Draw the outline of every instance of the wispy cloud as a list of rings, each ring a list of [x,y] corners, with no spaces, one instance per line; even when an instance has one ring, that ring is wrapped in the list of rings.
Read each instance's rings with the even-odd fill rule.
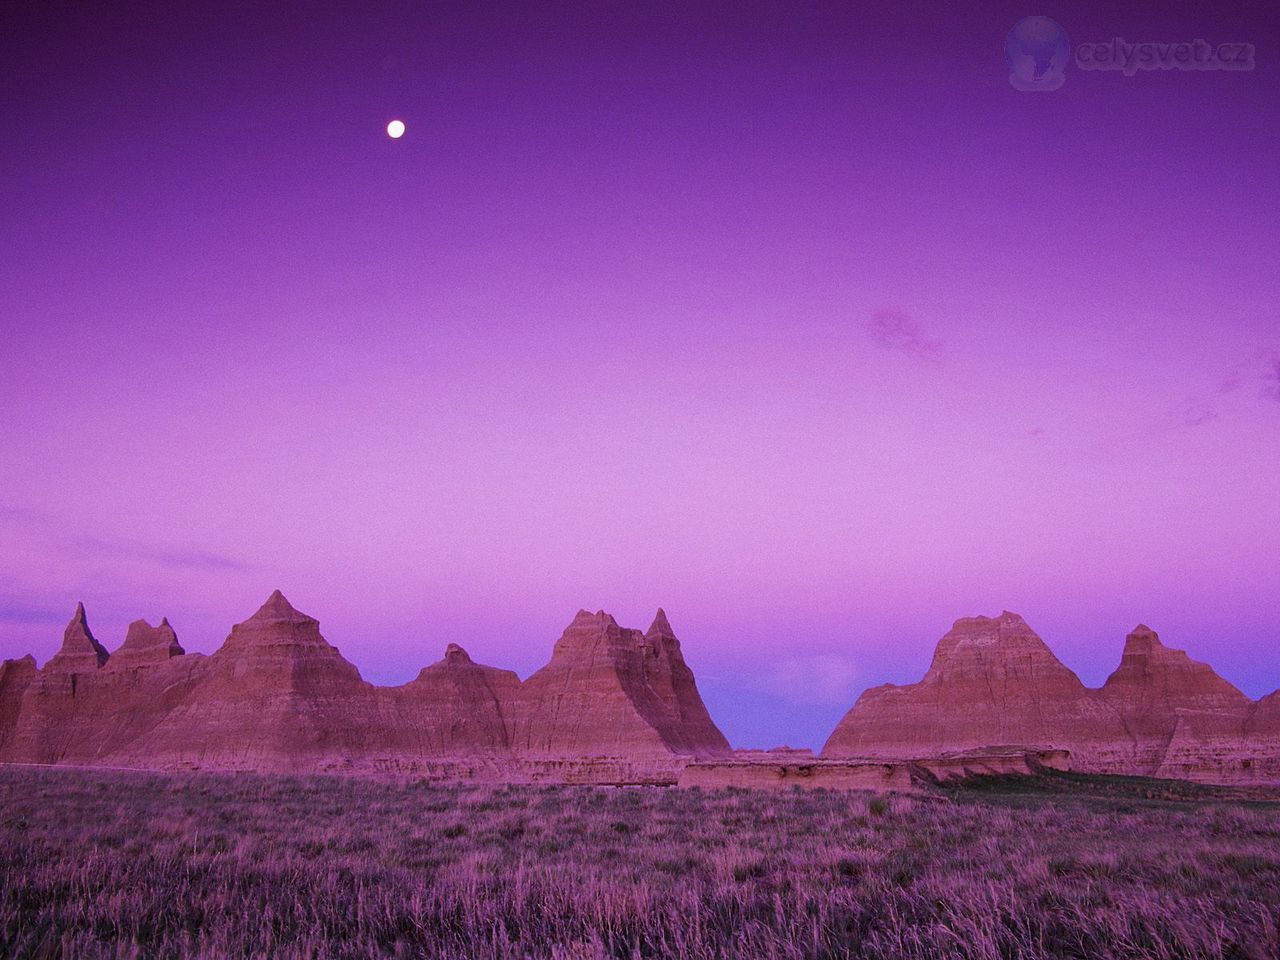
[[[13,624],[59,624],[65,622],[69,612],[34,605],[16,598],[0,595],[0,623]]]
[[[1264,377],[1264,395],[1269,399],[1280,402],[1280,356],[1272,356],[1268,363],[1268,369]]]
[[[1193,428],[1203,426],[1219,419],[1219,413],[1215,408],[1203,403],[1192,401],[1170,411],[1168,415],[1171,422],[1169,426],[1176,428],[1181,427]]]
[[[181,544],[166,544],[125,537],[108,537],[66,532],[55,518],[43,512],[25,507],[0,503],[0,521],[27,531],[58,547],[71,551],[90,554],[100,559],[124,559],[143,562],[174,569],[235,572],[251,569],[251,565],[236,557]]]
[[[125,538],[115,539],[81,536],[69,538],[77,547],[95,554],[133,559],[168,567],[209,571],[243,571],[249,569],[249,564],[231,556],[178,546],[157,545]]]
[[[920,359],[933,361],[941,358],[945,348],[944,342],[940,339],[928,337],[914,319],[905,313],[891,309],[881,309],[874,312],[867,324],[867,329],[872,339],[884,348],[902,352]]]

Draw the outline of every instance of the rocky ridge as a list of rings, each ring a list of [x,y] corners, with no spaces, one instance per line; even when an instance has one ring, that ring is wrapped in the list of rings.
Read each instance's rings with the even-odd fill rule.
[[[609,614],[579,614],[557,643],[550,663],[522,684],[515,673],[475,663],[459,645],[449,643],[441,660],[423,669],[413,681],[397,687],[374,686],[322,636],[317,620],[299,611],[277,590],[252,617],[236,625],[213,655],[186,654],[167,619],[156,628],[141,620],[131,624],[123,645],[111,656],[92,635],[81,604],[69,625],[60,651],[39,671],[32,658],[5,662],[0,677],[0,761],[286,771],[392,768],[434,759],[489,763],[534,758],[547,761],[605,758],[633,763],[728,753],[728,744],[707,713],[673,631],[661,610],[648,633],[620,628]]]
[[[1126,639],[1120,664],[1100,689],[1088,688],[1056,657],[1019,615],[1005,611],[998,617],[963,618],[939,641],[928,671],[918,683],[900,686],[888,684],[866,690],[837,726],[821,752],[827,758],[930,758],[954,751],[1009,745],[1069,750],[1073,770],[1231,783],[1280,781],[1280,696],[1273,694],[1255,703],[1212,670],[1180,650],[1165,647],[1152,629],[1140,624]]]

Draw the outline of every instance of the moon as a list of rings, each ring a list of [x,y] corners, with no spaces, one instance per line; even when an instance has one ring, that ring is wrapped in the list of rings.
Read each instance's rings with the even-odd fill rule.
[[[406,126],[402,120],[394,119],[387,124],[386,131],[389,137],[393,139],[399,139],[405,134]]]

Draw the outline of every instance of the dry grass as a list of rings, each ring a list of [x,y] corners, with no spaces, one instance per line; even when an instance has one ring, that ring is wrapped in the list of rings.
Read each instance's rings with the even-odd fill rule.
[[[1274,958],[1280,955],[1280,807],[1204,796],[1146,799],[1146,792],[1068,784],[1040,794],[1025,787],[963,791],[943,800],[879,799],[848,793],[397,785],[355,780],[203,775],[183,776],[0,768],[0,955],[7,957],[126,957],[735,958],[1163,958]]]

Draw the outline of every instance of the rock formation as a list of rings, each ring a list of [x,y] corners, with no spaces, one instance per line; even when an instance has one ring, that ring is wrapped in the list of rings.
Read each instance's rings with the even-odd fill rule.
[[[322,636],[318,620],[298,612],[278,590],[211,655],[185,654],[169,621],[131,623],[124,642],[110,657],[90,630],[83,606],[78,605],[56,654],[39,670],[31,656],[0,664],[0,761],[274,771],[377,770],[542,782],[761,782],[815,776],[823,782],[852,784],[871,770],[888,783],[902,763],[935,776],[1058,765],[1065,749],[1073,769],[1231,783],[1280,782],[1280,690],[1255,703],[1201,662],[1163,645],[1154,631],[1140,625],[1127,637],[1119,666],[1100,689],[1086,688],[1017,614],[959,619],[938,644],[926,675],[916,684],[866,690],[831,735],[819,759],[803,751],[733,752],[710,718],[668,619],[661,609],[646,632],[622,627],[606,612],[579,611],[554,646],[550,662],[523,682],[511,672],[475,663],[456,643],[408,684],[374,687]],[[744,769],[752,764],[769,766],[765,774]],[[694,762],[707,768],[681,776]]]
[[[415,680],[400,687],[377,690],[383,749],[389,753],[428,756],[509,756],[511,751],[508,715],[521,682],[515,672],[476,664],[462,647],[450,642],[441,660],[423,669]]]
[[[1127,636],[1120,666],[1113,672],[1099,692],[1101,698],[1115,709],[1133,750],[1127,760],[1131,768],[1153,776],[1195,779],[1210,777],[1240,761],[1245,747],[1244,724],[1254,705],[1250,699],[1204,664],[1191,659],[1184,651],[1164,647],[1155,631],[1142,624]]]
[[[111,655],[106,665],[109,670],[128,669],[162,663],[185,653],[166,617],[158,627],[153,627],[145,620],[137,620],[129,625],[124,643]]]
[[[1265,716],[1264,701],[1255,704],[1206,665],[1162,644],[1154,631],[1142,624],[1127,637],[1120,666],[1100,689],[1089,689],[1060,662],[1019,616],[1006,611],[997,618],[978,617],[959,620],[937,645],[931,667],[919,683],[904,686],[886,685],[866,690],[836,728],[823,749],[823,757],[926,758],[957,750],[1016,745],[1070,750],[1074,770],[1230,782],[1280,778],[1280,770],[1265,758],[1275,755],[1275,746],[1266,746],[1267,729],[1280,730]]]
[[[71,675],[90,673],[105,665],[109,657],[108,653],[93,635],[89,627],[83,603],[78,603],[72,619],[64,631],[63,645],[46,666],[62,674]]]
[[[1269,782],[1280,782],[1280,689],[1258,700],[1245,723],[1245,742],[1248,748],[1248,755],[1242,760],[1248,778]]]
[[[512,745],[520,755],[540,757],[591,756],[717,755],[729,753],[728,743],[710,719],[666,617],[660,609],[647,633],[621,627],[608,613],[580,611],[554,646],[551,661],[521,684],[514,713]]]
[[[1005,611],[996,619],[983,616],[959,619],[939,643],[928,671],[919,683],[907,686],[883,685],[865,691],[828,740],[822,755],[910,758],[930,757],[951,751],[1005,745],[1056,747],[1065,735],[1076,742],[1115,722],[1106,706],[1089,699],[1087,690],[1075,674],[1061,663],[1019,615]]]
[[[608,757],[612,769],[667,775],[652,765],[679,756],[727,752],[729,747],[708,716],[670,626],[661,610],[647,634],[619,628],[608,614],[582,614],[562,637],[551,663],[523,685],[513,672],[477,664],[457,644],[449,644],[442,660],[423,669],[415,680],[398,687],[374,687],[321,635],[318,621],[296,610],[278,590],[247,620],[236,625],[213,655],[185,654],[167,619],[155,628],[142,619],[131,624],[124,642],[110,658],[89,629],[82,605],[77,607],[59,652],[38,672],[33,659],[6,662],[0,675],[0,761],[283,771],[405,769],[420,761],[514,764],[528,758],[579,762],[564,776],[590,782],[590,758]],[[554,764],[518,772],[528,779],[558,775]]]
[[[37,671],[35,659],[30,654],[19,659],[4,660],[0,667],[0,759],[5,758],[13,739],[17,724],[22,698],[27,688],[35,678]]]
[[[162,720],[173,698],[173,689],[187,680],[203,656],[185,656],[167,620],[157,629],[140,620],[130,626],[127,640],[111,658],[90,632],[82,605],[78,605],[58,653],[32,677],[22,696],[8,746],[0,754],[0,758],[39,763],[105,763],[120,748]]]
[[[235,625],[221,647],[202,664],[199,677],[178,697],[161,721],[140,738],[119,751],[130,762],[162,761],[169,765],[182,764],[271,769],[309,769],[322,760],[352,756],[365,747],[374,694],[353,665],[322,637],[317,620],[297,611],[277,590],[250,619]]]

